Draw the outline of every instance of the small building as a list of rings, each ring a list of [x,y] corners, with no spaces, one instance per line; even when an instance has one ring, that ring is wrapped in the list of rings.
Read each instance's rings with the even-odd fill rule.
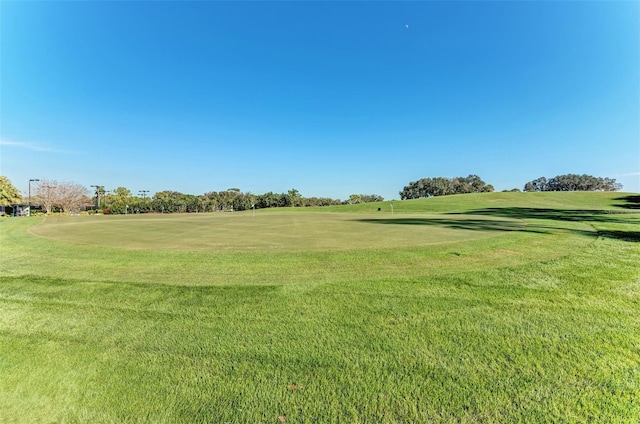
[[[26,204],[12,204],[7,206],[0,206],[0,216],[9,216],[13,217],[28,216],[30,215],[30,209],[32,210],[35,208]]]

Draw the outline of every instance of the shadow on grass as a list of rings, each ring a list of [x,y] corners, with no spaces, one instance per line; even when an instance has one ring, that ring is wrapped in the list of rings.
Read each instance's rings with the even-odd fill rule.
[[[525,229],[526,224],[517,221],[509,220],[471,219],[424,218],[383,218],[357,219],[358,222],[381,224],[402,225],[432,226],[445,227],[455,229],[481,231],[520,231]]]
[[[591,236],[597,235],[608,238],[634,242],[640,242],[640,231],[602,230],[595,232],[567,228],[561,225],[550,225],[552,221],[583,222],[593,222],[617,224],[638,224],[638,220],[626,219],[619,219],[620,212],[609,210],[570,210],[539,208],[531,208],[512,207],[508,208],[491,208],[474,210],[463,213],[454,213],[450,215],[477,215],[495,217],[510,218],[510,220],[461,218],[401,218],[386,218],[358,219],[359,222],[393,225],[405,225],[436,226],[454,229],[482,231],[518,231],[545,234],[557,231],[566,231]],[[546,220],[549,224],[515,221],[511,219],[523,220],[527,219]]]
[[[504,208],[490,208],[473,210],[462,213],[465,215],[479,215],[497,217],[503,217],[517,219],[539,219],[559,221],[582,222],[596,222],[626,224],[637,224],[638,220],[622,219],[618,216],[629,214],[631,212],[611,210],[573,210],[538,208],[508,207]],[[460,213],[452,213],[456,215]]]
[[[608,231],[604,230],[602,231],[598,231],[598,234],[603,237],[611,238],[616,239],[633,242],[640,242],[640,231]]]
[[[614,200],[619,200],[624,202],[625,203],[619,206],[628,209],[640,209],[640,195],[628,195],[630,196],[619,197],[621,198],[617,198]]]

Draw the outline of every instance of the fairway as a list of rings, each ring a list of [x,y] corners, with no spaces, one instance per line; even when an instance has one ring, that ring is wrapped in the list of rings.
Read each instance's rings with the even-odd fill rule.
[[[386,203],[334,207],[231,213],[15,218],[0,220],[0,422],[192,423],[197,422],[263,423],[372,422],[636,422],[640,412],[640,229],[637,195],[620,193],[491,193],[395,202],[393,216]]]

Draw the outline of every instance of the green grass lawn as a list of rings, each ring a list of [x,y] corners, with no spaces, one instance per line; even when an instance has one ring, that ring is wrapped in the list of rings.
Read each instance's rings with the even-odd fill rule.
[[[0,220],[0,422],[238,422],[637,422],[640,417],[640,220],[637,195],[614,193],[491,193],[395,202],[393,216],[388,202],[348,206],[217,214],[16,218]]]

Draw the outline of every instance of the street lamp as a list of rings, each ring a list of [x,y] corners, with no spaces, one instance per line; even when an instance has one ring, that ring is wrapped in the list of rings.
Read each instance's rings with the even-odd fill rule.
[[[145,212],[148,212],[146,202],[146,197],[149,190],[139,190],[139,194],[142,195],[143,199],[143,207]]]
[[[28,197],[28,215],[30,218],[31,214],[31,182],[38,182],[41,180],[37,179],[29,179],[29,187],[28,192],[29,190]]]

